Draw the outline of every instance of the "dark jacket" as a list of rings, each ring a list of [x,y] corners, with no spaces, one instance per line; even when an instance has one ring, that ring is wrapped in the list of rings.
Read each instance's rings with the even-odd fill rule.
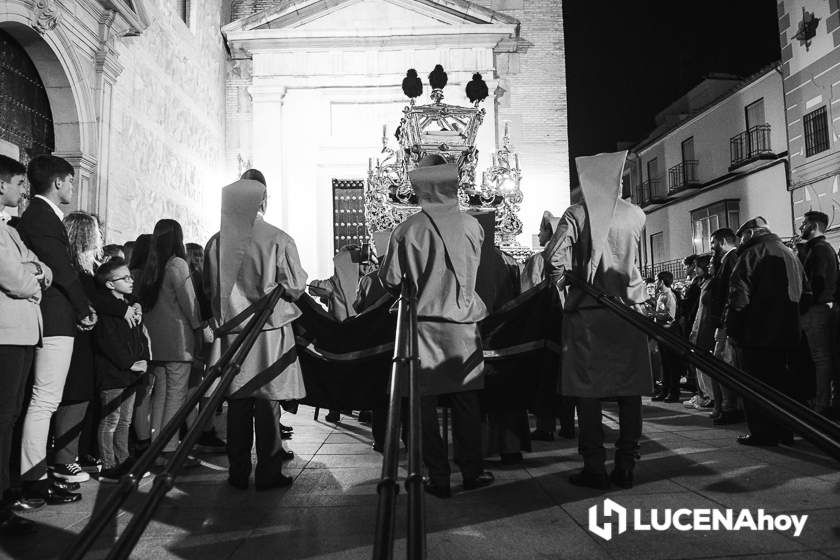
[[[76,325],[89,314],[89,303],[76,270],[70,258],[68,237],[64,225],[49,205],[41,198],[33,198],[29,206],[20,219],[17,228],[24,242],[53,272],[53,283],[44,293],[41,302],[44,327],[43,336],[75,336],[77,332]]]
[[[148,341],[144,333],[142,324],[130,327],[125,319],[106,315],[101,317],[93,331],[94,358],[97,382],[97,387],[102,390],[107,389],[119,389],[128,387],[136,383],[143,373],[131,371],[131,367],[135,362],[143,360],[150,361],[150,355]],[[118,303],[125,303],[112,295],[108,293],[106,297]]]
[[[63,391],[62,402],[67,403],[87,401],[95,399],[97,387],[96,383],[95,366],[92,331],[83,332],[77,330],[70,367]],[[127,326],[125,319],[128,304],[115,298],[97,286],[93,277],[83,272],[79,272],[80,281],[87,296],[98,315],[98,324],[106,318],[115,319],[123,322]]]
[[[822,304],[834,301],[838,278],[838,260],[837,255],[831,245],[826,241],[824,235],[804,243],[804,250],[798,254],[802,263],[811,288],[813,303]]]
[[[729,293],[730,279],[736,263],[738,259],[738,253],[737,249],[732,249],[722,257],[720,265],[712,279],[712,283],[709,289],[708,313],[716,322],[716,328],[720,328],[724,327],[723,319],[724,311],[728,298]]]
[[[799,317],[799,301],[808,290],[808,284],[801,263],[791,250],[785,246],[775,234],[766,231],[757,235],[739,248],[737,261],[730,279],[729,295],[724,318],[728,336],[732,337],[739,346],[784,349],[795,349],[799,347],[801,333]]]
[[[687,337],[690,333],[699,307],[701,291],[701,279],[695,275],[686,291],[681,301],[677,301],[681,308],[679,312],[682,319],[683,327],[683,331]]]

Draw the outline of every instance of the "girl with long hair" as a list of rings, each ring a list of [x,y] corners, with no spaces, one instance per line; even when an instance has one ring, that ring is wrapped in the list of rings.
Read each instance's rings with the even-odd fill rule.
[[[141,378],[137,388],[133,420],[133,427],[136,438],[134,450],[136,455],[140,455],[149,446],[151,438],[151,401],[152,383],[151,374],[148,370]],[[136,238],[128,265],[135,286],[140,286],[140,281],[150,249],[152,234],[145,233],[140,235]],[[142,307],[140,303],[136,303],[137,310],[142,312]],[[137,300],[136,291],[131,297],[132,301]]]
[[[89,473],[98,471],[100,463],[94,458],[93,422],[85,421],[90,401],[96,398],[96,380],[94,371],[92,338],[89,331],[79,331],[75,337],[71,362],[60,405],[54,416],[54,456],[52,470],[53,476],[69,482],[84,482],[90,478]],[[103,238],[98,219],[93,215],[79,211],[68,213],[63,221],[68,235],[70,256],[87,296],[98,315],[112,315],[132,322],[135,311],[124,303],[110,301],[97,289],[93,276],[103,255]],[[80,438],[85,435],[81,445],[83,460],[79,462]]]
[[[191,278],[184,245],[182,228],[176,220],[162,218],[155,226],[150,244],[150,248],[140,280],[139,301],[145,310],[144,319],[151,339],[152,373],[154,379],[151,402],[151,438],[155,439],[163,428],[186,401],[191,367],[195,348],[195,331],[201,327],[198,302]],[[164,446],[164,453],[175,451],[178,441],[177,435]]]

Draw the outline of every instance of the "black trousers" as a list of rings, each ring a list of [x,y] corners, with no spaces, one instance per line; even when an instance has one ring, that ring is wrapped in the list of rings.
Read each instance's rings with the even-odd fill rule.
[[[0,501],[10,487],[11,459],[14,427],[22,409],[25,391],[34,355],[34,347],[24,346],[0,345],[0,391]]]
[[[762,347],[741,347],[740,353],[744,370],[752,376],[785,393],[789,392],[785,382],[789,377],[788,365],[793,356],[793,350]],[[744,397],[744,407],[747,426],[750,434],[759,439],[775,442],[791,438],[793,434],[792,430],[776,420],[753,401]]]
[[[454,459],[460,470],[464,480],[475,479],[482,471],[481,418],[479,396],[478,391],[465,391],[447,395],[452,408],[452,425],[454,449],[455,455]],[[423,458],[429,473],[429,478],[437,485],[448,485],[451,471],[448,459],[448,451],[444,445],[437,416],[437,396],[422,397],[421,405]]]
[[[281,406],[279,401],[251,398],[228,400],[227,435],[227,450],[229,461],[229,476],[234,479],[247,480],[252,470],[251,453],[256,433],[257,466],[255,472],[255,482],[269,484],[275,476],[282,472],[282,440],[280,426]]]
[[[602,474],[606,472],[605,466],[606,454],[604,447],[604,434],[602,420],[602,404],[599,398],[578,398],[579,449],[584,461],[584,470],[596,474]],[[641,396],[616,397],[619,409],[619,437],[615,445],[615,468],[633,471],[639,447],[639,441],[642,431],[642,413]]]
[[[85,424],[85,420],[90,401],[81,401],[60,404],[53,417],[54,451],[53,463],[58,464],[66,464],[75,463],[79,456],[79,443]]]

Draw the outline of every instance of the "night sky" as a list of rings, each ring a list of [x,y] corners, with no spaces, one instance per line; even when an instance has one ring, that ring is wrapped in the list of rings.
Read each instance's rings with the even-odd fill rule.
[[[571,160],[576,156],[616,150],[617,141],[638,142],[654,128],[654,115],[700,82],[706,74],[722,72],[746,76],[780,59],[775,1],[769,0],[732,1],[706,0],[699,2],[655,0],[564,0],[566,69],[570,151]]]

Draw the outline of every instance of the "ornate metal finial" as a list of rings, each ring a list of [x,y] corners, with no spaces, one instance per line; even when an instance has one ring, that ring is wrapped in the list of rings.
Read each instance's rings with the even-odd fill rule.
[[[33,7],[34,25],[35,30],[42,34],[52,30],[57,26],[61,15],[61,8],[55,0],[36,0]]]

